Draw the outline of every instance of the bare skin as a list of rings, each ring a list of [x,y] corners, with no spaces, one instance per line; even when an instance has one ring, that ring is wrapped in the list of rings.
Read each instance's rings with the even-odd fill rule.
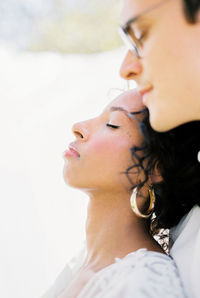
[[[86,226],[86,238],[87,254],[83,264],[69,285],[58,298],[75,298],[94,275],[97,272],[114,263],[116,257],[121,258],[125,257],[128,253],[133,252],[141,248],[146,248],[149,250],[164,253],[162,249],[150,234],[147,225],[146,219],[142,219],[136,216],[130,207],[130,184],[125,175],[119,175],[121,169],[125,169],[133,163],[129,150],[133,144],[133,139],[135,144],[139,144],[143,140],[138,130],[137,122],[129,119],[120,112],[116,112],[116,115],[109,116],[109,122],[116,125],[120,125],[120,129],[108,131],[112,146],[116,145],[115,147],[117,160],[113,151],[109,151],[107,129],[106,127],[106,134],[100,124],[105,122],[105,114],[86,122],[74,126],[73,130],[77,139],[75,145],[79,149],[80,157],[76,159],[70,158],[65,166],[64,175],[65,181],[69,184],[86,192],[89,197]],[[129,112],[134,111],[142,110],[141,100],[135,92],[132,91],[127,94],[120,97],[111,104],[122,107]],[[96,170],[99,159],[104,171],[101,175]],[[93,150],[98,139],[98,146],[104,154],[103,155]],[[96,157],[94,165],[90,164],[89,160]],[[143,174],[137,173],[137,179],[141,179]],[[123,158],[119,159],[118,153],[123,154]],[[105,154],[109,155],[109,165],[105,155]],[[126,131],[134,133],[125,135]],[[121,141],[119,147],[116,146],[119,144],[119,137]],[[104,153],[104,142],[106,151]],[[144,188],[143,194],[146,193]],[[135,100],[131,100],[134,96]]]
[[[114,263],[116,257],[122,258],[131,252],[144,247],[152,251],[163,252],[161,248],[149,233],[144,219],[140,219],[135,216],[130,208],[129,201],[129,196],[122,195],[120,196],[116,194],[109,194],[105,201],[105,194],[102,198],[101,195],[91,198],[88,209],[86,229],[87,251],[87,257],[82,267],[76,275],[70,285],[62,294],[59,298],[68,298],[77,297],[77,296],[89,280],[98,271]],[[105,204],[102,204],[102,199],[105,203]],[[110,202],[106,205],[107,200]],[[117,195],[117,202],[116,199],[116,195]]]

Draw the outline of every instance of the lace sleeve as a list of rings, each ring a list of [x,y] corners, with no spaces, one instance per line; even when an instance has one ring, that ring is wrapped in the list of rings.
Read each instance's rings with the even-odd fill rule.
[[[120,294],[115,297],[122,297],[126,298],[130,297],[145,298],[187,298],[180,278],[178,272],[177,268],[173,260],[168,257],[160,255],[156,256],[146,257],[139,263],[135,267],[133,273],[129,275],[127,281],[121,287],[119,290]]]
[[[88,283],[78,297],[79,298],[132,298],[130,297],[139,298],[187,298],[181,282],[176,265],[172,259],[164,254],[153,252],[149,252],[144,249],[128,255],[123,259],[117,259],[117,262],[97,273]]]

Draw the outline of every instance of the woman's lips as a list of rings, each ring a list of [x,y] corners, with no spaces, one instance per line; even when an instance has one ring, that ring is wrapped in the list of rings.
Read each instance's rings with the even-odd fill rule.
[[[80,157],[80,155],[76,148],[71,144],[69,145],[69,149],[65,150],[63,154],[64,156],[64,157],[68,158],[66,157]]]

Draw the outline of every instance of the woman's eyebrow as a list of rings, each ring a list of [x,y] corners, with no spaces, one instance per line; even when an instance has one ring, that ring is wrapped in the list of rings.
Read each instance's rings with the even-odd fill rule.
[[[118,107],[112,106],[109,110],[109,112],[120,111],[124,113],[129,119],[132,118],[130,119],[135,119],[135,117],[132,113],[127,111],[127,110],[122,107]]]
[[[112,106],[111,108],[110,106],[109,112],[120,111],[124,113],[128,118],[129,120],[132,119],[137,120],[138,122],[139,118],[138,119],[137,115],[142,115],[145,111],[146,113],[146,108],[141,110],[132,112],[128,112],[127,110],[122,107],[118,107]]]

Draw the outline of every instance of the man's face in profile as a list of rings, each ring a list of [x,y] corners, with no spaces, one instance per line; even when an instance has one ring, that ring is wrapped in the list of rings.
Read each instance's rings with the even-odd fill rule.
[[[139,89],[143,95],[143,101],[150,111],[150,119],[152,127],[158,131],[165,131],[186,122],[200,119],[200,85],[199,81],[200,75],[200,24],[199,20],[194,24],[190,24],[186,19],[183,9],[183,0],[123,0],[121,16],[121,21],[122,25],[126,24],[129,20],[137,16],[136,20],[129,25],[129,35],[138,43],[141,58],[137,56],[129,50],[121,66],[121,76],[126,79],[134,79],[138,83]]]

